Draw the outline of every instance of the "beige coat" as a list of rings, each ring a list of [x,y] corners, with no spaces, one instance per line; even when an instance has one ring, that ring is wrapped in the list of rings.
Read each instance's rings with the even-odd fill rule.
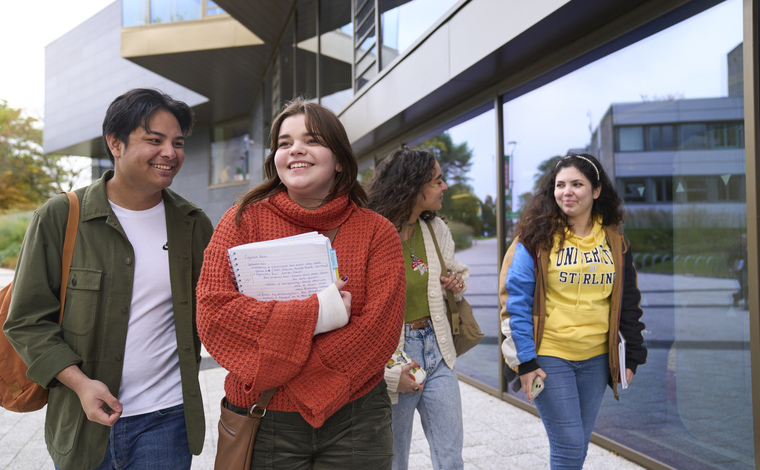
[[[428,286],[428,301],[431,321],[444,362],[450,369],[454,368],[457,356],[455,351],[451,329],[446,313],[447,295],[440,282],[442,268],[433,241],[433,235],[424,221],[419,219],[422,232],[429,271]],[[446,224],[441,218],[437,217],[430,222],[447,268],[461,273],[464,280],[469,278],[469,267],[459,262],[454,259],[454,243],[451,233]],[[398,386],[402,367],[385,368],[385,380],[387,384],[389,396],[394,404],[398,401]],[[404,331],[402,328],[398,348],[403,350],[404,342]],[[456,301],[461,300],[464,290],[460,293],[455,295]]]

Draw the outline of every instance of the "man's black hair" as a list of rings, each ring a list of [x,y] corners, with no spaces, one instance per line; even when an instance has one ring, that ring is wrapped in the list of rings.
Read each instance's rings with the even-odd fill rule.
[[[178,122],[183,136],[187,137],[191,132],[194,121],[194,113],[186,103],[174,99],[162,92],[154,89],[138,88],[129,91],[118,97],[110,104],[103,122],[103,141],[109,158],[114,164],[114,156],[110,150],[106,139],[108,135],[112,134],[127,146],[130,134],[139,127],[149,130],[148,124],[153,114],[159,110],[165,110],[174,115]]]

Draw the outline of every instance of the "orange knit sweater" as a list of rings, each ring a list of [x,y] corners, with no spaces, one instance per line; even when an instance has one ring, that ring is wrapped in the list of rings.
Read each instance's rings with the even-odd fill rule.
[[[269,405],[270,410],[299,412],[312,426],[318,427],[344,405],[366,394],[383,379],[385,363],[396,348],[405,310],[405,275],[401,245],[395,229],[389,221],[376,213],[358,207],[344,195],[315,210],[311,211],[301,208],[283,192],[245,208],[239,226],[235,224],[236,205],[228,210],[219,223],[205,252],[202,272],[197,288],[197,321],[200,338],[211,356],[229,372],[225,381],[225,392],[230,402],[245,408],[255,403],[263,390],[278,387]],[[319,306],[316,293],[305,300],[260,302],[237,292],[228,261],[227,249],[241,244],[278,238],[314,231],[323,233],[337,226],[341,226],[332,244],[337,253],[340,274],[350,277],[344,290],[351,293],[351,317],[346,327],[313,337],[318,316]]]

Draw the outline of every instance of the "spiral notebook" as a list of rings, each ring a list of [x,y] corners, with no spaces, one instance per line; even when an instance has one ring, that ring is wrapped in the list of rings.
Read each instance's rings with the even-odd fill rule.
[[[228,249],[228,255],[239,292],[261,301],[304,299],[323,290],[338,279],[337,257],[328,238],[315,231],[301,235],[241,245]]]

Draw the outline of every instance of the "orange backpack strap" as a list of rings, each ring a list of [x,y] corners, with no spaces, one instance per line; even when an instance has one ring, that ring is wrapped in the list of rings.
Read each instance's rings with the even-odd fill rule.
[[[76,194],[71,191],[66,191],[69,201],[69,207],[68,218],[65,235],[62,259],[62,273],[60,293],[60,302],[61,306],[58,323],[61,324],[65,305],[65,300],[69,274],[73,256],[73,252],[78,228],[79,218],[79,200]]]

